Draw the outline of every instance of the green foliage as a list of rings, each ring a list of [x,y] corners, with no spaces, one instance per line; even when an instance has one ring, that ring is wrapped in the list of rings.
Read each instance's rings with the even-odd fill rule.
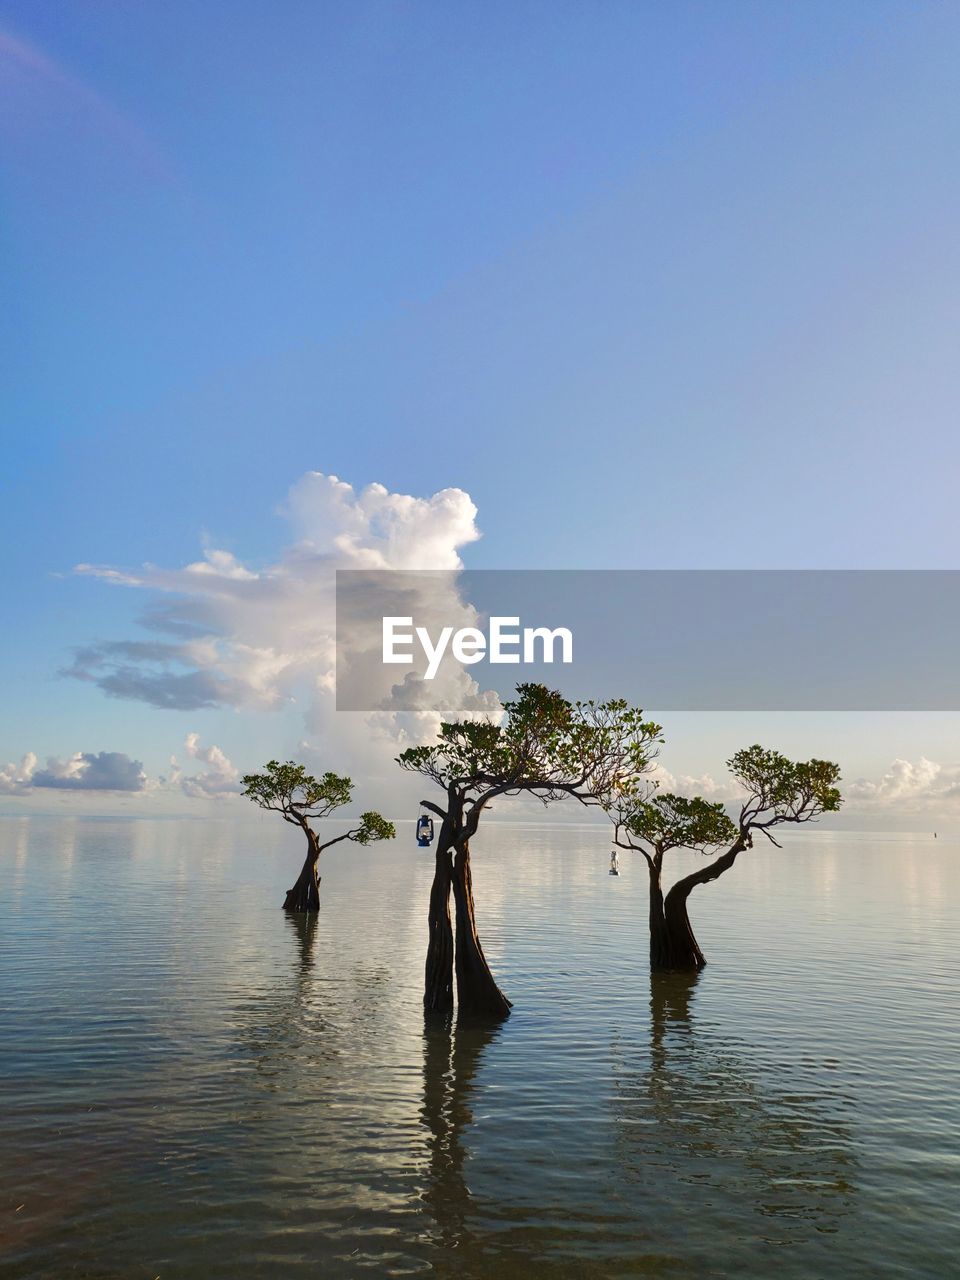
[[[748,794],[741,811],[741,828],[764,828],[787,822],[804,822],[812,820],[824,813],[839,810],[842,800],[837,784],[840,779],[840,767],[832,762],[816,759],[803,762],[792,761],[779,752],[755,745],[737,752],[727,763],[733,775]]]
[[[618,786],[626,786],[646,770],[657,752],[661,727],[643,719],[643,712],[618,699],[605,702],[571,702],[542,684],[518,684],[516,698],[504,705],[504,719],[499,725],[488,720],[461,720],[442,724],[436,744],[407,749],[397,759],[402,768],[422,774],[444,788],[453,787],[458,795],[481,808],[492,795],[532,792],[546,803],[568,793],[585,803],[597,803]]]
[[[641,794],[639,786],[618,786],[604,804],[615,825],[615,843],[622,847],[636,849],[657,860],[670,848],[686,848],[701,851],[737,843],[738,850],[752,845],[752,832],[759,830],[775,843],[770,829],[783,823],[803,823],[840,808],[842,801],[838,786],[840,771],[836,763],[815,759],[804,762],[792,761],[781,753],[757,745],[737,752],[727,763],[735,778],[746,793],[737,823],[730,820],[722,803],[668,794]]]
[[[327,772],[318,778],[307,773],[303,766],[292,761],[281,763],[270,760],[262,773],[243,776],[241,793],[262,808],[280,813],[284,820],[310,831],[309,820],[323,818],[352,800],[353,785],[349,777]],[[343,840],[348,840],[364,845],[396,837],[395,825],[374,811],[367,811],[360,815],[359,825],[327,842],[322,848]]]
[[[393,823],[383,818],[379,813],[372,811],[366,811],[361,816],[360,826],[349,833],[349,838],[360,844],[365,845],[382,840],[393,839],[397,834]]]
[[[663,793],[625,806],[618,816],[616,842],[627,847],[648,846],[656,853],[661,854],[669,849],[680,848],[702,851],[730,843],[736,838],[737,829],[720,802],[709,802],[700,797],[689,798],[669,793]]]
[[[351,778],[328,772],[318,778],[307,773],[305,767],[292,761],[284,763],[269,761],[263,773],[246,775],[242,779],[242,794],[262,808],[277,811],[294,818],[321,818],[350,802],[353,788]]]

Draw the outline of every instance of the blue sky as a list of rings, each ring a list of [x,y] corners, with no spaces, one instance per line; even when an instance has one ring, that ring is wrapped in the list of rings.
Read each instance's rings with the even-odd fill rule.
[[[296,716],[157,710],[57,676],[74,646],[135,635],[145,597],[70,572],[76,563],[183,566],[214,545],[253,565],[275,564],[291,533],[279,510],[291,485],[311,469],[421,497],[455,485],[471,494],[483,536],[462,554],[475,567],[955,567],[960,193],[956,75],[960,9],[933,3],[300,3],[0,3],[0,165],[3,217],[0,370],[3,386],[4,699],[0,755],[127,751],[156,769],[190,730],[235,752],[296,738]],[[826,726],[865,770],[903,753],[950,756],[954,717],[888,718]],[[700,726],[704,756],[722,744]]]

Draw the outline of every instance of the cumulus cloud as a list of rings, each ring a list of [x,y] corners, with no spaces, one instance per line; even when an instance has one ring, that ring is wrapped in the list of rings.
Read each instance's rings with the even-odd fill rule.
[[[208,770],[190,775],[182,774],[176,759],[171,757],[172,774],[171,782],[178,783],[184,794],[192,798],[208,799],[240,794],[240,772],[216,744],[206,748],[201,747],[198,734],[194,732],[186,735],[185,748],[188,756],[209,766]]]
[[[729,805],[744,796],[743,790],[735,780],[729,777],[717,780],[710,774],[693,775],[672,773],[657,760],[649,774],[650,781],[656,784],[660,792],[675,794],[686,797],[700,796],[709,801],[719,801]]]
[[[859,779],[844,788],[845,796],[851,804],[870,809],[895,807],[899,810],[908,812],[921,810],[944,811],[960,803],[960,764],[942,764],[922,757],[915,763],[902,759],[896,759],[878,781]]]
[[[66,791],[91,791],[142,792],[149,788],[142,762],[120,752],[77,752],[66,758],[48,757],[45,768],[38,768],[38,758],[33,752],[27,752],[18,764],[10,763],[0,766],[0,795],[25,795],[37,788]]]
[[[10,762],[0,767],[0,794],[21,794],[28,790],[38,762],[35,754],[28,752],[22,758],[19,764]]]
[[[336,659],[336,569],[449,571],[425,576],[413,608],[429,624],[435,617],[458,626],[476,625],[477,612],[460,598],[456,584],[461,550],[479,537],[474,503],[462,489],[449,488],[424,498],[392,493],[378,483],[359,491],[336,477],[311,471],[291,488],[282,511],[292,526],[292,540],[273,564],[253,567],[224,549],[207,548],[202,559],[172,570],[149,565],[139,570],[80,564],[75,572],[151,593],[143,623],[158,639],[112,639],[76,650],[66,675],[92,683],[109,696],[136,700],[161,709],[192,710],[215,707],[273,711],[296,703],[315,747],[367,766],[375,756],[384,764],[400,746],[433,736],[441,716],[500,714],[497,694],[483,692],[460,664],[448,664],[426,696],[416,680],[400,682],[377,663],[379,712],[364,718],[333,715]]]
[[[197,733],[189,733],[184,744],[187,758],[207,767],[191,773],[184,772],[175,756],[170,756],[170,770],[165,776],[151,780],[147,778],[141,762],[121,752],[77,752],[64,758],[48,757],[44,767],[38,767],[38,758],[33,752],[25,754],[19,763],[0,764],[0,795],[25,796],[37,791],[147,793],[154,795],[180,793],[193,799],[213,799],[240,794],[240,771],[218,745],[202,746]]]

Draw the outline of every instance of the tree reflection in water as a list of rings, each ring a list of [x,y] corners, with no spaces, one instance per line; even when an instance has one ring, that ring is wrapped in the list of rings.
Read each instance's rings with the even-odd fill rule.
[[[508,1196],[491,1195],[490,1169],[485,1170],[486,1195],[477,1200],[471,1190],[470,1165],[476,1142],[474,1107],[483,1087],[477,1087],[477,1076],[488,1047],[504,1034],[504,1024],[463,1020],[428,1023],[424,1037],[424,1083],[422,1121],[427,1130],[427,1181],[420,1198],[432,1222],[427,1259],[431,1274],[451,1280],[566,1280],[603,1280],[611,1275],[608,1265],[581,1252],[583,1239],[574,1224],[570,1230],[548,1225],[558,1214],[558,1205],[539,1202],[536,1195],[536,1173],[532,1169],[523,1203],[513,1203]],[[591,1233],[599,1225],[590,1220]]]
[[[519,1223],[511,1221],[510,1205],[475,1201],[470,1188],[469,1168],[471,1156],[468,1140],[474,1117],[476,1076],[488,1046],[501,1036],[504,1024],[463,1020],[428,1023],[424,1038],[424,1086],[422,1120],[428,1131],[427,1184],[420,1197],[434,1225],[429,1252],[430,1273],[451,1280],[527,1280],[532,1274],[543,1280],[558,1280],[574,1275],[569,1263],[545,1259]],[[585,1278],[603,1274],[579,1264],[574,1274]]]
[[[693,997],[701,974],[651,974],[651,1037],[648,1067],[632,1070],[628,1059],[620,1062],[618,1096],[623,1176],[632,1184],[629,1199],[640,1192],[651,1212],[662,1212],[665,1221],[683,1222],[688,1248],[702,1233],[704,1254],[716,1261],[718,1240],[736,1255],[742,1245],[755,1249],[796,1244],[836,1232],[855,1206],[853,1142],[845,1116],[852,1103],[822,1082],[814,1062],[794,1064],[812,1085],[798,1092],[782,1088],[748,1057],[745,1047],[697,1031],[692,1014]]]
[[[314,980],[318,932],[318,913],[284,913],[283,922],[291,944],[291,963],[288,970],[272,977],[268,984],[243,993],[234,1006],[233,1019],[240,1042],[248,1053],[257,1072],[265,1082],[275,1083],[287,1070],[300,1074],[305,1065],[316,1066],[318,1062],[335,1060],[341,1053],[338,1039],[330,1027],[336,1012],[324,995],[324,988]]]
[[[778,1084],[735,1041],[718,1041],[710,1028],[696,1028],[691,1006],[700,974],[656,975],[650,986],[650,1044],[614,1043],[609,1079],[598,1083],[612,1123],[602,1169],[588,1163],[604,1145],[595,1126],[600,1117],[585,1106],[580,1146],[555,1143],[549,1121],[541,1116],[539,1153],[521,1111],[516,1115],[516,1142],[503,1144],[502,1114],[490,1113],[491,1131],[476,1125],[478,1098],[492,1108],[496,1092],[477,1080],[488,1046],[509,1033],[509,1026],[434,1025],[425,1034],[422,1121],[427,1131],[427,1182],[420,1199],[430,1219],[429,1256],[432,1273],[446,1277],[603,1277],[611,1275],[702,1276],[712,1274],[821,1274],[830,1264],[831,1237],[856,1207],[851,1137],[845,1117],[851,1102],[823,1080],[815,1063],[796,1062],[802,1092]],[[545,1178],[541,1155],[548,1148],[570,1175],[558,1181]],[[512,1160],[508,1180],[500,1182],[492,1162],[499,1145],[499,1158]],[[530,1162],[528,1177],[515,1163]],[[514,1104],[501,1095],[501,1110]]]
[[[452,1022],[446,1019],[427,1023],[424,1036],[424,1082],[422,1120],[428,1131],[428,1182],[421,1198],[436,1225],[436,1243],[444,1250],[459,1250],[461,1259],[477,1244],[469,1222],[471,1197],[466,1174],[467,1153],[466,1132],[472,1121],[471,1096],[474,1080],[485,1049],[501,1033],[499,1024]]]

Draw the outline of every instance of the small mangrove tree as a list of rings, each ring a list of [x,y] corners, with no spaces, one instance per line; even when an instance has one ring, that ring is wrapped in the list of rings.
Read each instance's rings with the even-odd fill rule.
[[[753,846],[754,833],[760,832],[780,848],[772,829],[783,824],[804,824],[840,807],[839,766],[826,760],[792,761],[781,753],[756,745],[737,752],[727,764],[743,796],[737,820],[730,819],[721,803],[669,794],[640,794],[640,789],[627,784],[611,794],[606,808],[614,823],[614,841],[619,847],[641,852],[648,864],[650,888],[649,901],[650,963],[653,971],[700,970],[707,964],[689,921],[687,902],[694,888],[717,879],[732,867],[741,853]],[[661,880],[663,856],[672,849],[688,849],[715,856],[706,865],[678,880],[664,896]]]
[[[334,845],[347,840],[363,845],[395,837],[395,826],[375,811],[363,812],[353,826],[323,842],[311,824],[328,817],[336,810],[350,803],[354,794],[351,778],[329,772],[318,777],[308,774],[304,766],[291,761],[284,763],[269,761],[261,773],[245,775],[242,780],[242,794],[263,809],[279,813],[283,820],[302,829],[307,841],[307,853],[298,878],[284,900],[283,909],[292,912],[313,912],[319,910],[319,883],[318,864],[321,853]]]

